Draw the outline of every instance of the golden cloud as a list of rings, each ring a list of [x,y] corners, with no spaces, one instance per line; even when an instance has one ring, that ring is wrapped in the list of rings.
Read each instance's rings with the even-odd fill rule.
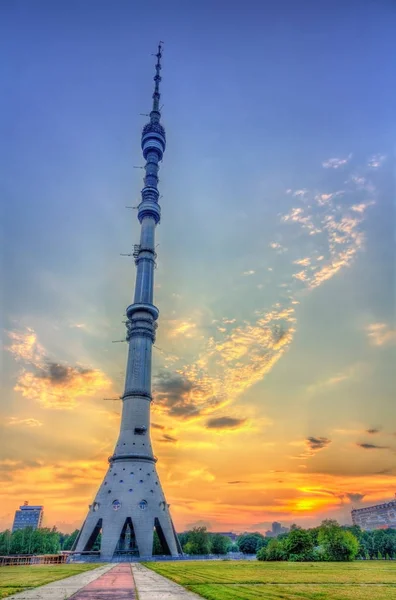
[[[38,342],[36,334],[32,329],[28,329],[26,333],[14,332],[9,332],[9,336],[13,343],[7,348],[17,360],[22,361],[28,366],[19,373],[17,382],[14,388],[16,392],[21,392],[24,397],[37,401],[46,408],[71,408],[76,405],[79,398],[93,396],[99,392],[107,390],[111,384],[109,378],[100,370],[67,365],[54,362],[48,358],[44,349]]]
[[[7,424],[10,426],[18,426],[20,425],[30,427],[39,427],[43,425],[40,421],[34,418],[23,418],[11,417],[8,422]]]
[[[11,331],[7,333],[12,343],[6,348],[14,357],[17,360],[25,362],[37,367],[41,366],[42,363],[45,358],[45,350],[38,342],[36,333],[31,328],[27,328],[26,333]]]
[[[192,337],[196,334],[197,324],[190,321],[174,320],[170,322],[171,328],[169,332],[169,337],[173,338],[181,335],[185,337]]]

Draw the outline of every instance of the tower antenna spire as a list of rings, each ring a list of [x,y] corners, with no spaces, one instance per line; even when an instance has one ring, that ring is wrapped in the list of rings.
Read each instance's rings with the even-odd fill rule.
[[[160,72],[162,67],[161,63],[163,42],[161,40],[158,45],[158,50],[156,54],[157,61],[155,67],[156,72],[154,78],[155,86],[154,86],[152,111],[149,118],[153,121],[157,121],[161,118],[159,105],[160,99],[160,87],[161,77]]]

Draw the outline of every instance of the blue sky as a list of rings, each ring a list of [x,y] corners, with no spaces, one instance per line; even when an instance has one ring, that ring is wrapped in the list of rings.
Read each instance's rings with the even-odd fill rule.
[[[154,371],[158,399],[152,416],[176,442],[154,441],[177,526],[186,526],[198,512],[213,528],[253,526],[277,518],[311,523],[330,513],[345,522],[349,513],[348,494],[362,494],[362,503],[386,499],[393,491],[396,418],[392,395],[395,332],[394,261],[394,59],[395,5],[390,1],[315,2],[311,1],[214,2],[40,1],[3,1],[1,42],[7,61],[2,64],[0,110],[4,134],[0,143],[2,221],[2,316],[5,342],[0,407],[5,442],[0,462],[9,486],[4,494],[4,526],[16,505],[26,497],[52,506],[48,518],[63,524],[78,523],[102,475],[117,434],[119,403],[102,400],[122,393],[126,346],[112,341],[124,338],[123,313],[133,294],[134,266],[128,258],[119,257],[139,240],[136,213],[123,207],[137,204],[142,183],[140,133],[150,107],[155,47],[164,39],[162,98],[168,146],[160,173],[162,220],[159,226],[155,300],[161,312]],[[230,463],[239,465],[235,479],[247,482],[240,491],[226,486]],[[15,483],[34,461],[34,485]],[[74,510],[64,499],[62,481],[68,471]],[[64,377],[58,380],[46,371],[50,362],[64,366]],[[196,497],[185,489],[195,479],[205,482]],[[282,483],[270,479],[276,470],[285,473]],[[88,460],[92,479],[81,484]],[[258,489],[261,495],[253,507],[248,499]],[[177,415],[168,398],[177,394]],[[78,369],[93,369],[87,380]],[[20,444],[21,438],[29,441],[29,451]]]

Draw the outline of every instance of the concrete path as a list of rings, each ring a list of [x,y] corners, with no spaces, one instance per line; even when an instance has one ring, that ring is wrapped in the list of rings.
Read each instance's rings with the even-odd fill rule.
[[[70,600],[136,600],[135,587],[130,564],[122,564],[114,567],[98,578],[84,587],[71,597]]]
[[[99,568],[53,582],[36,588],[8,596],[6,600],[65,600],[69,598],[83,587],[98,579],[109,571],[114,568],[114,564],[99,567]]]
[[[139,600],[202,600],[201,596],[187,590],[181,586],[154,572],[140,564],[136,563],[131,565]]]
[[[138,563],[132,563],[106,565],[90,571],[76,575],[32,589],[9,596],[7,600],[133,600],[183,600],[202,600],[201,597]]]

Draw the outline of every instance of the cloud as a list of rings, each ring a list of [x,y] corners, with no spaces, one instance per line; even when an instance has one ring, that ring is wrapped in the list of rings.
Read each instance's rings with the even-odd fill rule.
[[[183,419],[193,418],[198,416],[207,409],[214,407],[218,404],[218,400],[210,394],[210,389],[208,389],[208,383],[203,377],[202,380],[190,378],[182,373],[175,372],[171,373],[163,371],[156,376],[154,380],[154,396],[156,405],[170,416],[179,417]]]
[[[365,494],[357,493],[347,493],[345,494],[351,501],[352,502],[360,502],[365,496]]]
[[[366,330],[371,343],[374,345],[379,346],[396,342],[396,329],[392,328],[385,323],[374,323],[367,326]]]
[[[291,211],[282,217],[282,222],[292,222],[300,224],[302,228],[308,230],[309,234],[313,235],[321,233],[321,229],[315,226],[313,220],[313,216],[311,215],[305,210],[301,207],[296,207],[291,209]]]
[[[36,333],[31,329],[27,329],[26,333],[14,332],[9,332],[9,336],[13,343],[7,348],[17,360],[24,362],[26,366],[20,371],[14,390],[19,392],[25,397],[31,400],[35,400],[46,408],[69,409],[75,406],[78,398],[92,396],[110,387],[111,382],[104,373],[97,369],[84,368],[80,366],[72,366],[55,362],[49,359],[43,347],[38,343]]]
[[[67,366],[54,363],[47,363],[47,365],[40,368],[36,373],[25,371],[19,376],[18,381],[14,388],[17,391],[21,392],[24,397],[38,401],[43,407],[62,409],[76,406],[78,398],[93,396],[109,387],[110,382],[106,376],[102,372],[98,370]]]
[[[151,423],[151,427],[154,429],[164,430],[165,428],[165,426],[155,423]]]
[[[255,271],[253,270],[247,270],[242,273],[243,276],[250,276],[255,274]]]
[[[386,159],[386,155],[376,154],[371,157],[370,158],[368,162],[368,167],[373,168],[377,168],[381,167],[383,163]]]
[[[10,426],[21,426],[19,425],[30,427],[39,427],[43,425],[40,421],[34,418],[23,418],[11,417],[8,422],[9,427]]]
[[[331,442],[331,440],[327,438],[323,437],[315,437],[311,436],[305,439],[307,447],[311,450],[315,452],[322,449],[327,447]]]
[[[74,323],[70,323],[69,327],[72,328],[83,329],[87,330],[88,328],[86,324],[82,323],[76,323],[72,322]]]
[[[192,361],[187,363],[176,357],[172,364],[173,372],[168,381],[158,381],[156,388],[158,410],[183,419],[201,417],[230,404],[269,373],[292,344],[296,328],[295,305],[299,303],[297,296],[302,287],[313,290],[336,275],[340,270],[352,265],[355,258],[364,245],[364,234],[362,224],[366,217],[367,207],[373,204],[373,189],[366,178],[362,190],[357,181],[360,175],[356,170],[355,179],[349,177],[344,189],[319,191],[304,189],[288,192],[291,202],[298,200],[299,206],[291,207],[279,220],[283,224],[282,242],[287,246],[291,272],[275,286],[282,289],[282,300],[255,312],[256,318],[233,324],[217,319],[210,322],[217,323],[212,329],[215,333],[205,338],[205,331],[200,331],[200,349]],[[349,374],[338,374],[322,385],[332,385],[347,378]],[[278,270],[268,266],[268,270],[276,276]],[[277,241],[272,241],[273,248],[279,250]],[[285,262],[285,256],[273,258]],[[252,271],[245,271],[245,275],[253,275]],[[359,202],[355,199],[358,190]]]
[[[366,433],[371,434],[376,434],[380,432],[381,431],[381,427],[377,428],[371,428],[366,430]]]
[[[246,419],[242,418],[238,418],[223,416],[225,417],[210,418],[206,423],[206,428],[211,429],[233,429],[238,428],[246,422]]]
[[[361,448],[366,450],[385,449],[389,449],[389,446],[382,446],[370,443],[357,443],[356,445]]]
[[[358,252],[364,247],[364,234],[361,227],[366,215],[367,208],[374,204],[373,196],[374,188],[365,178],[363,189],[361,189],[360,179],[355,177],[347,182],[346,189],[336,191],[329,193],[321,193],[305,190],[304,205],[294,207],[281,217],[281,222],[291,225],[297,225],[301,227],[296,248],[301,257],[301,247],[305,236],[307,249],[309,253],[305,258],[297,258],[292,263],[304,268],[292,274],[293,279],[309,289],[314,289],[333,277],[343,268],[351,266]],[[356,204],[356,192],[358,188],[362,197],[360,202]],[[293,244],[288,243],[290,254],[293,254]],[[316,250],[313,245],[315,239]]]
[[[305,450],[301,453],[296,456],[292,456],[289,458],[298,459],[307,459],[312,457],[318,452],[324,449],[330,445],[331,440],[325,437],[310,436],[302,440],[294,441],[289,443],[289,445],[296,446],[305,446]]]
[[[321,163],[324,168],[330,168],[337,169],[347,164],[352,157],[352,154],[349,154],[347,158],[332,158],[328,159]]]
[[[373,202],[363,202],[361,203],[352,205],[351,208],[352,211],[356,212],[361,214],[365,212],[366,209],[374,204]]]
[[[337,373],[333,376],[329,378],[322,381],[319,381],[309,386],[306,390],[311,394],[316,393],[339,384],[349,379],[354,376],[358,368],[358,365],[353,365],[345,370],[345,371]]]
[[[5,348],[12,354],[16,360],[28,363],[34,366],[40,367],[45,357],[45,349],[38,343],[37,336],[33,329],[27,328],[25,333],[14,331],[9,331],[8,334],[12,344]]]
[[[226,482],[231,485],[240,484],[247,484],[250,482],[241,480],[235,480],[237,481],[232,481]]]
[[[204,347],[192,363],[182,365],[180,360],[180,367],[172,372],[164,371],[154,378],[154,395],[155,401],[154,410],[183,419],[190,419],[210,414],[232,402],[247,389],[262,379],[273,367],[287,349],[293,339],[295,318],[294,307],[277,303],[268,311],[256,311],[256,320],[237,325],[234,319],[227,319],[223,322],[229,327],[217,329],[219,336],[208,338]]]
[[[277,254],[281,254],[287,251],[287,248],[281,245],[280,243],[276,242],[271,242],[269,245],[271,249],[276,250]]]
[[[193,337],[197,332],[197,324],[189,320],[182,321],[174,320],[170,322],[171,328],[168,335],[172,338],[179,336],[183,336],[189,338]]]
[[[17,472],[26,469],[34,469],[39,468],[43,465],[40,461],[32,460],[17,460],[5,459],[0,461],[0,477],[9,473],[14,475]]]
[[[304,189],[295,190],[292,195],[295,197],[298,197],[302,198],[306,195],[308,190],[304,188]]]
[[[176,443],[178,440],[178,439],[168,434],[163,434],[162,438],[159,439],[160,442],[172,443]]]
[[[311,259],[308,257],[305,258],[296,260],[293,261],[293,265],[294,264],[302,266],[309,266],[311,262]]]

